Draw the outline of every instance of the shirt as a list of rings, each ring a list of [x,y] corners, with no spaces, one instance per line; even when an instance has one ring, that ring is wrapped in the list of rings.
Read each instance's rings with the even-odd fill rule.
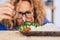
[[[7,30],[7,27],[3,24],[0,22],[0,30]]]

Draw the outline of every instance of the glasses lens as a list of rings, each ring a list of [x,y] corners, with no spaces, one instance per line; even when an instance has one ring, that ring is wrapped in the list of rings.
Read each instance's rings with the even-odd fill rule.
[[[31,17],[32,16],[30,11],[27,11],[26,13],[26,17]]]

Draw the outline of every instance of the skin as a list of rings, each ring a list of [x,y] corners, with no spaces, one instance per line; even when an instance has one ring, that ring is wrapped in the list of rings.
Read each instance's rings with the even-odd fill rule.
[[[4,19],[12,20],[12,15],[13,17],[15,13],[13,13],[14,9],[14,6],[9,3],[5,3],[7,4],[4,4],[4,6],[0,6],[0,21],[2,21]]]
[[[19,18],[17,19],[17,23],[20,25],[21,24],[25,22],[23,21],[28,21],[33,22],[34,20],[32,12],[31,14],[27,14],[25,15],[27,16],[23,15],[24,16],[20,15],[16,18]],[[32,6],[31,5],[28,1],[23,1],[21,4],[21,6],[20,4],[18,9],[16,9],[20,12],[21,12],[25,13],[27,11],[31,11]],[[18,6],[17,5],[17,7],[18,7]]]
[[[11,18],[15,15],[14,10],[14,6],[12,4],[8,3],[7,2],[4,6],[0,7],[0,21],[2,21],[4,19],[12,20],[14,18]],[[33,22],[34,20],[32,12],[31,14],[25,14],[29,16],[27,16],[23,15],[23,16],[19,14],[17,17],[17,24],[20,25],[25,22],[24,21],[24,20],[27,21]],[[23,13],[27,11],[31,11],[32,6],[31,5],[28,1],[24,1],[20,4],[22,5],[19,5],[19,7],[18,11],[23,12]],[[7,14],[9,15],[6,15]],[[24,18],[24,19],[23,20],[23,18]]]

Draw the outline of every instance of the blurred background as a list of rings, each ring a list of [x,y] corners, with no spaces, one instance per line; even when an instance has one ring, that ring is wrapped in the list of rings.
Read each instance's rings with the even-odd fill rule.
[[[59,19],[60,15],[60,0],[59,1],[57,0],[42,0],[42,2],[45,6],[46,13],[47,15],[46,14],[47,19],[53,23],[58,27],[60,27],[60,17]]]

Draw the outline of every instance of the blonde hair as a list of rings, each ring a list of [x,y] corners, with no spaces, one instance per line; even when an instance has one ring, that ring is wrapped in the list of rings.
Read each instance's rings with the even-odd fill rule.
[[[40,25],[42,25],[44,23],[44,19],[45,15],[44,8],[43,4],[39,1],[41,0],[20,0],[17,4],[16,6],[19,6],[20,5],[22,1],[29,1],[30,2],[32,6],[32,10],[34,14],[34,21],[38,23]],[[20,7],[17,7],[17,11],[18,9]]]
[[[42,25],[44,23],[44,19],[45,15],[44,8],[43,4],[39,1],[41,0],[32,0],[33,2],[34,7],[36,11],[36,20],[34,20],[40,24],[38,25]]]

